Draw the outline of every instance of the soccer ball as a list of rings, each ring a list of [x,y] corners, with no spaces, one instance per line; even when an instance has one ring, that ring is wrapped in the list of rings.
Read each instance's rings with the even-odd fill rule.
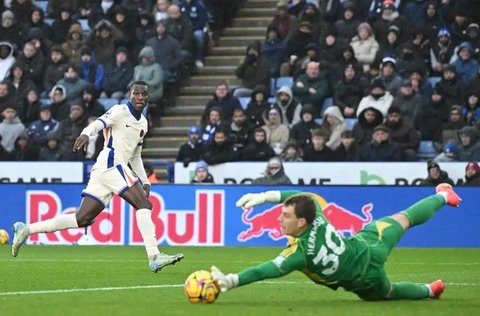
[[[9,235],[6,230],[0,229],[0,245],[4,245],[8,243],[9,239]]]
[[[213,303],[217,299],[220,292],[220,288],[216,282],[213,279],[210,272],[204,270],[200,270],[190,274],[187,278],[185,282],[184,293],[189,302],[194,303]]]

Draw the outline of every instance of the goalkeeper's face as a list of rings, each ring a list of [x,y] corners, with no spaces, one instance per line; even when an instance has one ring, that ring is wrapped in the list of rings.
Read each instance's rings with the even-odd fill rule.
[[[308,225],[305,218],[298,218],[296,215],[294,205],[289,205],[283,207],[282,213],[279,219],[282,230],[285,235],[294,236],[299,236],[307,229]]]

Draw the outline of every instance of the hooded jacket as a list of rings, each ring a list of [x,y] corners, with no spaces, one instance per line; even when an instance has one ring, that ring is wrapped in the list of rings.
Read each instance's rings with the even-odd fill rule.
[[[364,41],[357,35],[353,37],[350,43],[352,47],[356,57],[358,61],[364,65],[363,67],[364,71],[368,70],[370,65],[374,60],[379,49],[379,45],[375,38],[372,31],[370,27],[367,23],[363,23],[358,27],[365,27],[369,31],[369,35]]]
[[[266,117],[266,113],[270,107],[268,100],[268,96],[267,94],[266,87],[262,85],[257,85],[253,90],[251,96],[250,101],[247,106],[246,112],[247,120],[251,123],[256,127],[263,126],[265,123]],[[261,104],[257,104],[254,97],[259,93],[263,94],[263,100]]]
[[[90,53],[90,61],[86,64],[80,58],[81,76],[86,82],[93,83],[97,91],[101,91],[103,86],[104,74],[104,69],[103,65],[95,63],[95,54],[92,50]]]
[[[326,109],[324,113],[324,120],[322,126],[328,129],[329,134],[329,138],[325,145],[334,150],[340,145],[341,141],[341,133],[347,129],[347,124],[346,126],[345,120],[338,107],[336,106],[331,106]],[[331,126],[327,123],[325,118],[327,115],[333,118],[334,122]]]
[[[380,125],[383,121],[384,117],[382,113],[378,109],[371,107],[366,107],[363,111],[359,113],[357,122],[354,126],[352,132],[357,144],[360,146],[370,141],[372,137],[374,127]],[[370,109],[376,113],[376,117],[373,122],[369,123],[365,120],[364,112]]]
[[[306,104],[302,108],[300,115],[301,121],[292,126],[290,133],[290,138],[297,141],[299,146],[303,148],[310,143],[311,136],[311,132],[315,129],[320,128],[320,125],[315,122],[315,110],[312,105]],[[312,121],[306,123],[303,119],[303,113],[310,113],[312,116]]]
[[[15,117],[12,121],[8,121],[4,119],[0,124],[0,128],[1,144],[4,149],[8,152],[12,152],[15,146],[15,142],[19,136],[23,134],[25,130],[24,126],[18,117]]]
[[[135,65],[134,74],[132,80],[130,84],[135,81],[140,80],[145,81],[149,86],[150,101],[154,102],[159,102],[163,95],[163,80],[164,76],[162,67],[157,63],[155,61],[154,52],[152,47],[146,46],[139,52],[139,59],[140,63],[136,66]],[[143,56],[149,59],[149,63],[145,65],[141,63]]]
[[[2,81],[8,77],[10,73],[10,70],[16,59],[13,55],[14,51],[12,44],[8,42],[0,42],[0,47],[6,47],[10,51],[9,52],[6,58],[0,58],[0,81]]]
[[[277,156],[276,158],[272,158],[277,160],[280,165],[280,170],[278,170],[278,172],[273,175],[269,172],[268,168],[268,164],[264,174],[264,176],[259,178],[254,179],[253,184],[258,185],[291,185],[292,183],[290,179],[285,173],[284,167],[282,162],[281,161]]]
[[[359,105],[357,109],[357,117],[359,118],[362,112],[367,108],[372,107],[380,111],[381,112],[383,117],[386,117],[388,110],[391,105],[393,101],[393,96],[387,91],[386,90],[384,95],[378,99],[373,98],[370,94],[362,98]]]
[[[283,86],[279,88],[275,95],[275,101],[276,101],[274,106],[278,109],[281,114],[281,119],[282,123],[288,127],[291,127],[297,123],[300,122],[301,118],[300,114],[302,109],[302,106],[293,96],[291,88],[287,86]],[[284,93],[289,96],[289,100],[286,105],[281,103],[279,95],[280,93]]]
[[[76,63],[80,60],[80,56],[81,50],[87,45],[84,38],[83,31],[80,25],[75,23],[70,26],[66,39],[62,42],[61,46],[64,52],[70,63]],[[74,41],[73,37],[73,33],[79,34],[79,39]]]
[[[458,156],[458,161],[480,161],[480,148],[479,135],[477,131],[474,127],[466,126],[461,129],[459,133],[466,135],[470,137],[470,144],[466,146],[462,144],[459,149]]]
[[[235,74],[237,78],[241,79],[241,86],[244,88],[253,89],[257,85],[263,85],[270,88],[270,62],[262,57],[259,45],[251,44],[247,46],[246,55],[254,46],[258,52],[258,57],[254,60],[250,60],[247,56],[243,62],[236,68]]]

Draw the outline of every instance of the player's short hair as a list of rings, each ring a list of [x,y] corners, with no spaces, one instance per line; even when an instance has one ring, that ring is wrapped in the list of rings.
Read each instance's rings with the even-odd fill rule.
[[[147,86],[147,88],[149,87],[148,83],[144,82],[146,81],[140,80],[136,80],[138,81],[134,81],[131,85],[130,89],[134,89],[132,88],[136,85],[140,85]]]
[[[303,194],[298,194],[300,195],[295,195],[291,197],[284,201],[284,206],[293,206],[294,208],[295,214],[297,218],[305,218],[308,225],[312,224],[316,216],[316,206],[314,200],[310,196]]]

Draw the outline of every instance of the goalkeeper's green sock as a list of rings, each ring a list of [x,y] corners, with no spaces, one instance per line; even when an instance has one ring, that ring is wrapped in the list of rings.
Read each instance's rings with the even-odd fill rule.
[[[419,225],[425,222],[431,218],[441,207],[445,205],[446,201],[444,196],[437,194],[438,195],[433,195],[423,199],[414,204],[407,209],[401,212],[403,214],[409,219],[410,225],[411,227]]]
[[[394,300],[412,300],[430,298],[430,292],[426,284],[420,284],[405,282],[401,282],[399,283],[392,283],[392,290],[389,299]]]

